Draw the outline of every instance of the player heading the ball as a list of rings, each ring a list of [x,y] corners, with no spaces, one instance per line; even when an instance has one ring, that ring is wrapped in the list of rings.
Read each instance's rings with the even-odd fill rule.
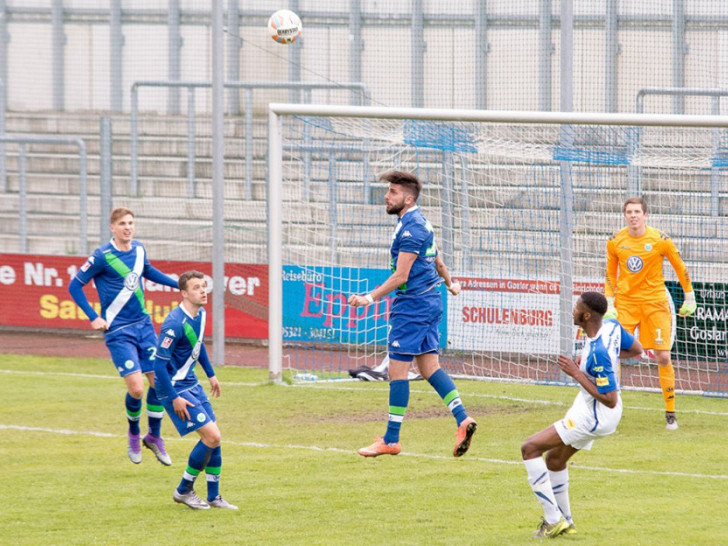
[[[439,343],[438,328],[443,312],[442,296],[437,288],[443,280],[450,294],[457,295],[462,287],[453,281],[436,245],[432,226],[423,215],[417,203],[423,185],[414,174],[399,170],[390,170],[380,176],[379,180],[389,184],[385,199],[387,213],[398,217],[390,249],[392,274],[384,283],[368,294],[349,296],[348,303],[354,307],[368,305],[393,291],[395,295],[391,308],[388,341],[390,388],[389,397],[389,417],[386,432],[382,438],[376,437],[374,443],[357,451],[363,457],[374,457],[385,454],[396,455],[402,450],[399,440],[400,430],[409,400],[408,368],[413,360],[423,378],[431,384],[447,405],[457,422],[456,439],[453,455],[458,457],[466,453],[477,426],[475,420],[468,416],[452,379],[439,365]]]

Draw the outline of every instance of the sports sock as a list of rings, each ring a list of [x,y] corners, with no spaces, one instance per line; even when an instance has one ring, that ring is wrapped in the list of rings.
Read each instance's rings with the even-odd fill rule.
[[[568,468],[560,471],[549,471],[549,476],[553,493],[559,509],[569,524],[573,523],[571,516],[570,503],[568,491],[569,487],[569,477]]]
[[[219,494],[219,483],[222,463],[221,450],[221,445],[212,450],[208,463],[205,469],[207,484],[207,497],[208,501],[214,500]]]
[[[542,457],[539,457],[523,461],[527,471],[528,481],[533,491],[543,508],[544,512],[544,518],[549,525],[558,522],[562,515],[560,511],[552,488],[548,470],[545,462]]]
[[[146,407],[150,434],[158,438],[161,437],[161,425],[164,413],[164,409],[157,397],[155,388],[149,387],[146,400]]]
[[[193,488],[194,482],[198,475],[207,465],[213,449],[206,445],[200,440],[192,450],[188,459],[188,465],[183,475],[183,477],[177,489],[179,493],[183,494],[188,492]]]
[[[667,365],[662,365],[658,366],[658,371],[659,381],[662,391],[666,409],[667,412],[675,412],[675,395],[674,391],[675,385],[675,377],[673,365],[670,361]]]
[[[142,400],[135,398],[128,393],[126,394],[125,403],[126,413],[129,424],[129,433],[137,435],[140,433],[139,421],[142,408]]]
[[[399,439],[400,428],[408,405],[410,391],[408,380],[395,380],[390,382],[389,401],[389,414],[386,432],[383,439],[385,443],[397,443]]]
[[[452,413],[456,420],[458,425],[468,417],[466,412],[454,383],[448,374],[441,368],[432,374],[428,380],[432,386],[441,397]]]

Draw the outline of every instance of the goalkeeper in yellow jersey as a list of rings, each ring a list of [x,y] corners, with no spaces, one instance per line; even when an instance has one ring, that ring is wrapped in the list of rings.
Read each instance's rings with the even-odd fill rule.
[[[676,247],[668,235],[645,224],[648,215],[646,201],[639,197],[631,197],[624,203],[623,212],[627,225],[607,241],[607,259],[605,293],[609,303],[609,308],[605,318],[617,318],[624,328],[632,334],[639,325],[639,339],[644,349],[653,349],[658,366],[659,380],[666,406],[666,429],[675,431],[678,427],[675,415],[675,375],[670,356],[672,333],[672,319],[663,273],[663,262],[666,257],[674,269],[686,296],[678,314],[683,317],[692,315],[697,308],[691,280],[686,267]]]

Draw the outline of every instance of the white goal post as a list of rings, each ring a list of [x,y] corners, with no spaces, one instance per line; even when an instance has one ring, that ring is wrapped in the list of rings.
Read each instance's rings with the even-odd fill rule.
[[[347,315],[339,293],[329,292],[327,281],[307,283],[305,316],[321,316],[327,328],[312,328],[305,319],[291,326],[284,320],[284,280],[331,277],[341,293],[369,290],[367,271],[388,266],[385,218],[374,217],[383,206],[376,190],[376,174],[398,164],[438,179],[422,209],[437,210],[436,235],[454,276],[472,283],[469,304],[455,308],[461,317],[446,317],[451,324],[442,347],[452,355],[456,374],[497,380],[564,381],[554,368],[555,354],[574,352],[575,338],[571,313],[575,290],[596,289],[604,279],[604,246],[609,235],[622,227],[621,204],[628,195],[647,193],[657,226],[675,238],[694,280],[703,282],[709,295],[728,268],[722,239],[713,253],[703,241],[717,241],[717,230],[728,225],[720,204],[728,115],[669,115],[459,110],[283,104],[269,105],[268,207],[269,295],[269,371],[272,381],[282,381],[284,358],[293,371],[303,371],[321,377],[344,377],[348,365],[377,363],[383,355],[379,320],[386,320],[387,309],[375,309],[370,315]],[[705,304],[705,324],[693,325],[695,336],[679,321],[678,343],[696,345],[677,359],[678,391],[725,394],[725,339],[714,325],[719,309]],[[627,388],[655,389],[656,372],[646,360],[627,373]],[[548,324],[528,343],[513,323],[538,323],[543,311],[549,315]],[[557,344],[537,355],[530,348],[549,331]],[[481,297],[490,282],[502,284],[501,294]],[[511,229],[514,223],[528,224],[527,233]],[[421,136],[433,127],[437,137]],[[297,356],[284,355],[284,343]],[[517,221],[503,220],[517,210]],[[554,251],[553,255],[541,252],[538,245]],[[469,323],[458,333],[458,320]],[[356,255],[366,249],[367,259]],[[315,351],[301,358],[300,351]],[[664,271],[670,282],[669,263]]]

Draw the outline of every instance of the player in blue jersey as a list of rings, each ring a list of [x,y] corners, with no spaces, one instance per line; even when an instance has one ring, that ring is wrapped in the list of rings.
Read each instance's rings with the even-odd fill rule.
[[[576,529],[572,519],[568,491],[569,480],[567,462],[578,450],[590,450],[594,440],[612,434],[620,421],[622,413],[619,379],[619,359],[637,356],[642,353],[642,345],[614,319],[602,319],[608,308],[608,302],[604,295],[594,292],[585,292],[580,296],[573,310],[573,323],[582,328],[587,338],[581,354],[576,361],[562,354],[558,358],[559,368],[577,382],[580,388],[573,403],[564,418],[528,438],[521,446],[521,450],[530,486],[543,507],[544,516],[534,536],[550,538],[563,534],[576,534]]]
[[[182,298],[181,305],[171,311],[163,323],[159,339],[155,369],[158,395],[181,437],[195,430],[201,438],[191,451],[183,478],[173,494],[174,501],[196,509],[223,508],[237,510],[237,506],[228,503],[219,495],[219,483],[222,463],[221,448],[221,435],[212,406],[194,371],[195,365],[198,361],[209,379],[211,396],[220,397],[220,385],[210,361],[203,340],[206,322],[207,285],[202,273],[195,271],[187,271],[180,276],[179,282]],[[195,480],[204,469],[207,480],[207,503],[198,497],[193,488]]]
[[[119,207],[112,211],[110,219],[111,240],[97,248],[80,269],[69,285],[69,293],[87,315],[93,329],[102,331],[114,365],[127,386],[125,405],[129,429],[127,452],[131,461],[136,464],[142,462],[141,443],[151,450],[163,465],[172,465],[161,435],[163,408],[156,395],[153,371],[157,337],[148,312],[145,308],[143,278],[176,289],[177,281],[151,266],[142,244],[134,239],[134,213],[127,208]],[[149,433],[141,440],[139,423],[144,392],[143,374],[147,377],[149,384],[146,401],[149,429]],[[90,305],[83,289],[91,280],[95,283],[101,306],[100,316]]]
[[[370,304],[395,290],[395,297],[391,307],[388,340],[390,391],[389,396],[389,417],[385,436],[375,439],[374,443],[357,451],[364,457],[374,457],[385,454],[396,455],[402,450],[399,440],[400,429],[409,400],[408,370],[413,359],[423,378],[429,382],[446,403],[457,422],[456,441],[453,454],[456,458],[466,453],[477,426],[476,421],[468,416],[452,379],[439,365],[439,349],[438,326],[443,313],[443,302],[438,287],[443,280],[450,294],[457,295],[461,288],[459,283],[453,282],[434,241],[433,229],[416,204],[423,185],[416,176],[406,171],[390,170],[380,176],[380,180],[389,184],[385,199],[387,213],[398,216],[390,250],[392,275],[382,284],[367,295],[351,295],[347,302],[354,307]]]

